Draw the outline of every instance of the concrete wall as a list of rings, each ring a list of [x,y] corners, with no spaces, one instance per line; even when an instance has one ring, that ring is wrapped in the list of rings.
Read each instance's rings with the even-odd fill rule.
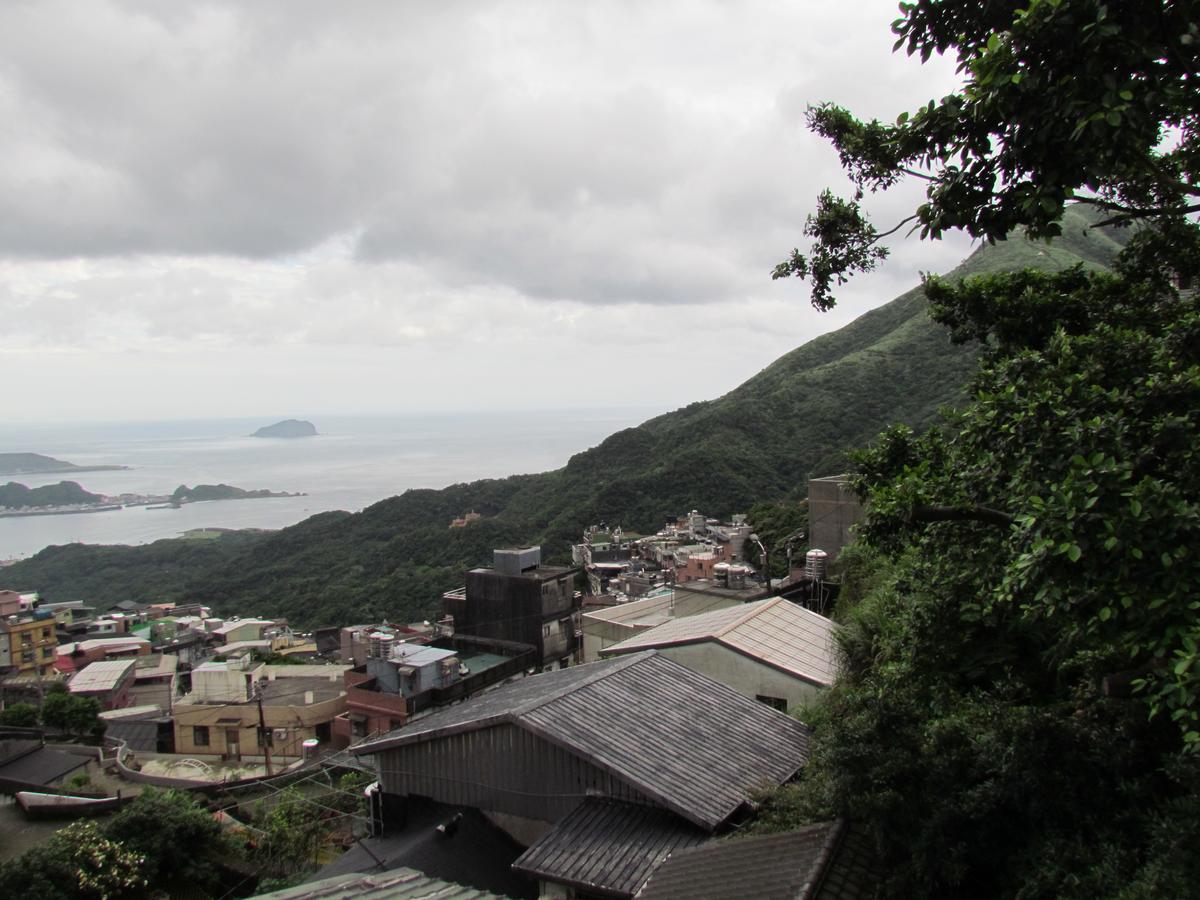
[[[757,661],[713,641],[661,648],[659,652],[677,662],[728,686],[750,699],[757,699],[762,696],[786,700],[785,712],[794,712],[801,706],[814,700],[823,689],[816,685]]]
[[[844,547],[854,539],[850,528],[863,516],[863,509],[856,497],[846,486],[846,476],[833,476],[810,480],[808,485],[809,513],[809,547],[827,552],[829,562],[833,561]]]

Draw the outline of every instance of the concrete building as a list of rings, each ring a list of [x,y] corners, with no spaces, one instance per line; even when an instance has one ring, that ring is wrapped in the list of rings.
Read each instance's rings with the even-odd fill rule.
[[[149,655],[151,651],[150,642],[143,638],[130,635],[122,637],[94,638],[58,645],[55,650],[55,666],[57,670],[69,674],[80,670],[92,663],[108,659],[121,659]]]
[[[820,478],[810,479],[808,484],[809,546],[826,552],[829,562],[833,562],[844,547],[853,540],[852,526],[862,518],[864,510],[857,498],[849,489],[845,474]]]
[[[523,672],[539,663],[537,652],[533,646],[463,635],[439,638],[436,646],[396,642],[394,632],[378,632],[370,642],[372,655],[365,664],[346,673],[347,713],[334,722],[335,743],[346,744],[398,728],[424,712],[455,702]]]
[[[168,715],[172,712],[175,700],[178,695],[178,657],[167,654],[157,653],[138,656],[135,660],[134,682],[130,690],[131,702],[135,705],[155,705]]]
[[[832,685],[837,676],[838,660],[834,637],[838,626],[828,619],[781,598],[777,597],[670,621],[600,650],[602,658],[654,649],[677,662],[737,690],[741,694],[787,713],[812,700],[820,691]]]
[[[53,612],[37,609],[16,592],[5,591],[0,593],[0,671],[10,674],[43,676],[53,672],[57,640],[55,634],[56,623]]]
[[[130,693],[134,680],[135,660],[131,658],[104,660],[90,663],[74,674],[68,683],[68,690],[72,695],[96,698],[103,710],[112,710],[134,705]]]
[[[296,758],[302,755],[304,740],[315,739],[328,746],[332,740],[332,721],[346,710],[345,666],[249,666],[237,661],[224,663],[206,662],[193,671],[193,691],[177,701],[174,708],[175,747],[178,754],[220,755],[223,759],[240,759],[244,756],[264,756],[268,747],[273,758]]]
[[[541,547],[494,550],[494,567],[472,569],[467,574],[465,588],[443,595],[445,612],[453,617],[455,632],[531,645],[537,648],[541,666],[567,665],[577,650],[577,611],[580,605],[574,590],[574,578],[579,569],[541,565]]]
[[[582,658],[585,663],[600,660],[602,650],[676,619],[741,605],[743,601],[735,596],[709,595],[699,592],[670,592],[582,614]]]

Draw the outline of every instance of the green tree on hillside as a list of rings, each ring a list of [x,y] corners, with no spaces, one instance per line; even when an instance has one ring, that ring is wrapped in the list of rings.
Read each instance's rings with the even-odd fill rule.
[[[923,1],[905,4],[894,29],[909,54],[957,52],[964,90],[889,124],[862,122],[832,105],[810,110],[810,124],[835,143],[856,190],[851,200],[824,193],[806,227],[814,246],[777,267],[776,274],[811,278],[815,306],[829,307],[837,284],[881,258],[880,237],[857,206],[864,194],[912,176],[927,182],[926,198],[910,219],[928,238],[954,227],[990,241],[1016,232],[1070,241],[1059,222],[1068,203],[1093,208],[1093,227],[1121,227],[1125,247],[1112,272],[1008,273],[952,284],[928,281],[934,316],[960,341],[979,341],[984,353],[969,407],[923,435],[896,428],[858,458],[856,486],[869,504],[859,582],[870,586],[842,630],[846,668],[822,715],[809,776],[793,801],[808,814],[851,814],[870,823],[888,867],[890,896],[1191,896],[1200,880],[1194,846],[1200,837],[1200,616],[1200,452],[1200,303],[1190,285],[1200,265],[1198,142],[1197,35],[1200,5],[1194,2],[1105,3],[1089,0],[967,3]]]

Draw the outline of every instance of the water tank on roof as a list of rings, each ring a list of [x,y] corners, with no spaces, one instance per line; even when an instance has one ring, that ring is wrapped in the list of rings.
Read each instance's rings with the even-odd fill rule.
[[[395,639],[393,635],[381,632],[374,632],[369,636],[368,655],[369,658],[380,659],[388,659],[390,658]]]
[[[713,576],[715,585],[721,587],[729,587],[730,564],[726,563],[716,563],[713,568]]]
[[[828,562],[828,555],[825,551],[818,549],[812,549],[807,552],[805,558],[805,577],[816,580],[823,580],[825,576]]]
[[[746,588],[746,579],[748,574],[748,570],[745,566],[735,565],[729,567],[728,574],[728,588],[739,590]]]

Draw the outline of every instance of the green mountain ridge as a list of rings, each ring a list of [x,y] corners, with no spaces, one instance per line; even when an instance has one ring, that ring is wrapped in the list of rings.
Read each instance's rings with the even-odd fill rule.
[[[230,534],[205,542],[165,541],[134,548],[73,545],[48,549],[5,570],[9,587],[40,591],[50,599],[95,601],[186,599],[209,603],[220,611],[285,616],[300,628],[377,619],[423,619],[440,607],[440,593],[459,584],[467,567],[489,563],[492,548],[517,543],[542,543],[549,558],[563,559],[586,526],[603,521],[641,532],[655,532],[666,519],[695,508],[715,516],[747,511],[754,503],[803,498],[808,477],[835,473],[844,467],[846,451],[870,442],[887,425],[902,422],[918,428],[932,424],[940,408],[961,401],[977,360],[977,348],[951,344],[948,331],[929,319],[923,290],[915,288],[837,331],[803,344],[722,397],[693,404],[616,433],[550,472],[408,491],[356,513],[324,513],[271,534]],[[1105,266],[1120,247],[1119,234],[1087,229],[1088,219],[1073,210],[1054,246],[1015,239],[977,250],[950,277],[1026,267],[1057,269],[1076,264]],[[483,517],[466,528],[449,529],[450,520],[473,508]]]

